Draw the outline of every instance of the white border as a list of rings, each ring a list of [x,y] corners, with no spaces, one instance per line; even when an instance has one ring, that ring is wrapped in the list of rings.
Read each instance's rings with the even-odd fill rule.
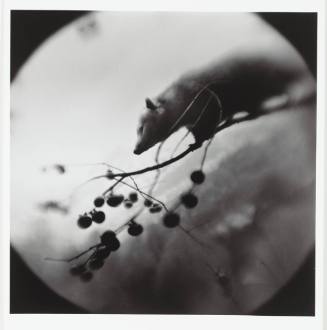
[[[316,248],[316,313],[322,316],[322,321],[325,329],[327,325],[326,309],[327,305],[327,291],[326,280],[324,274],[327,274],[326,255],[327,248],[326,235],[327,227],[325,223],[326,219],[326,178],[325,174],[326,166],[326,126],[326,122],[327,118],[326,113],[326,98],[325,96],[326,90],[326,10],[326,6],[323,11],[318,14],[318,49],[317,54],[318,58],[317,67],[317,110],[317,138],[316,161]]]
[[[322,8],[324,0],[295,0],[277,0],[273,1],[265,0],[228,0],[223,1],[209,0],[194,1],[182,0],[157,0],[153,1],[149,0],[122,0],[118,1],[110,0],[51,0],[5,0],[4,2],[13,9],[45,9],[49,10],[53,9],[70,10],[74,10],[78,9],[83,10],[142,11],[229,11],[237,12],[242,11],[247,11],[252,12],[261,11],[272,12],[270,11],[295,12],[301,12],[316,11]]]
[[[213,0],[190,1],[186,0],[181,1],[165,0],[156,1],[146,0],[91,0],[4,0],[2,25],[3,39],[0,44],[2,48],[0,83],[1,91],[1,154],[1,214],[0,243],[2,263],[0,299],[1,305],[1,313],[3,324],[2,329],[28,329],[30,325],[34,329],[67,329],[75,327],[86,329],[103,326],[115,329],[159,329],[176,328],[181,326],[191,328],[208,328],[215,327],[233,329],[262,329],[269,330],[278,327],[282,329],[323,329],[323,311],[327,309],[327,285],[323,285],[324,272],[327,275],[327,265],[323,266],[323,256],[324,243],[323,234],[327,228],[324,223],[326,217],[325,206],[327,202],[324,192],[327,182],[324,173],[326,162],[325,132],[327,116],[325,114],[326,109],[325,96],[326,89],[325,44],[326,37],[325,28],[325,0],[276,0],[272,1],[254,0],[227,0],[223,1]],[[10,132],[9,128],[10,88],[10,9],[110,10],[129,11],[211,11],[236,12],[240,11],[271,12],[318,12],[318,99],[317,128],[317,160],[316,215],[316,317],[260,317],[238,316],[126,316],[118,315],[9,315],[9,220],[10,156],[9,152]],[[325,302],[323,310],[323,290],[325,294]],[[325,328],[327,328],[327,316],[325,316]],[[325,239],[325,252],[327,247]]]

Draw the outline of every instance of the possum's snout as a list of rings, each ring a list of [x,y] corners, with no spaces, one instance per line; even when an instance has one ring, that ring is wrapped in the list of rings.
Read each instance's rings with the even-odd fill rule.
[[[134,151],[134,154],[138,155],[145,151],[143,146],[142,146],[144,127],[142,124],[138,129],[137,132],[137,141],[133,153]]]
[[[137,145],[134,150],[134,152],[133,150],[134,154],[139,155],[145,151],[146,150],[142,150],[142,148]]]
[[[150,145],[144,142],[143,138],[141,137],[139,137],[133,152],[134,154],[139,155],[141,154],[150,148],[153,145]]]
[[[146,150],[139,141],[136,144],[136,145],[133,152],[134,154],[139,155],[145,151]]]
[[[146,97],[146,109],[145,113],[141,116],[139,124],[137,131],[137,141],[134,150],[134,154],[139,155],[153,146],[157,142],[156,137],[157,132],[156,128],[158,119],[158,114],[159,114],[157,110],[158,106],[150,99]]]
[[[149,123],[142,123],[144,124],[140,125],[137,131],[137,141],[134,150],[134,154],[139,155],[153,146],[152,136],[153,134],[148,124]]]

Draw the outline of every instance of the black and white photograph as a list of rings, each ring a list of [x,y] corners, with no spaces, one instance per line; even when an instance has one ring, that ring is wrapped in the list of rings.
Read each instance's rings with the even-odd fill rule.
[[[10,11],[10,314],[118,314],[149,315],[316,316],[316,220],[317,28],[318,12],[213,12],[74,10],[38,10],[16,9]]]

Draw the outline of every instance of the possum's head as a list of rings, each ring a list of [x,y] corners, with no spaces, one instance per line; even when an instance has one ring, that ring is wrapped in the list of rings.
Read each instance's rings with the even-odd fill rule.
[[[162,140],[164,129],[162,114],[163,114],[164,110],[159,104],[155,104],[154,102],[147,98],[146,101],[146,109],[145,113],[141,116],[137,130],[137,140],[136,145],[133,153],[139,155],[153,146],[157,143]]]

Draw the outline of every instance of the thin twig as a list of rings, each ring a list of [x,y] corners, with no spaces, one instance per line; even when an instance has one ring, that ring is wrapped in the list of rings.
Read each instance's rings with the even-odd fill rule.
[[[113,178],[115,177],[119,177],[124,178],[133,175],[133,176],[142,174],[158,169],[162,168],[171,164],[181,159],[190,153],[194,151],[200,147],[198,144],[191,144],[188,149],[181,153],[177,156],[173,158],[158,164],[138,170],[130,172],[120,173],[113,174]]]
[[[201,170],[203,169],[204,165],[207,155],[208,149],[211,144],[213,141],[214,137],[212,137],[208,142],[205,148],[203,156],[201,162]]]
[[[127,172],[122,169],[112,165],[106,162],[101,163],[99,164],[105,165],[110,168],[112,168],[125,173],[125,172]],[[132,176],[129,176],[130,180],[132,181],[136,188],[138,188],[138,185],[135,180]]]
[[[179,228],[188,236],[195,242],[203,248],[210,250],[210,252],[212,252],[210,247],[204,243],[200,241],[193,235],[188,232],[183,226],[179,224],[178,227]]]
[[[143,212],[144,208],[142,208],[127,221],[123,224],[117,228],[116,229],[114,232],[115,232],[117,236],[127,225],[133,221],[135,221],[136,218]]]
[[[125,177],[122,177],[118,180],[112,185],[102,193],[102,196],[104,196],[109,192],[113,190],[119,183],[121,183],[124,178]]]
[[[123,181],[121,181],[119,182],[137,191],[141,194],[146,196],[151,199],[157,202],[162,205],[167,212],[168,212],[168,208],[166,206],[163,202],[148,194],[135,187],[134,187],[131,185]]]
[[[48,257],[47,256],[44,260],[50,261],[65,262],[70,262],[77,259],[94,249],[98,247],[101,243],[99,243],[90,247],[86,250],[73,257],[65,259],[59,259]]]
[[[161,173],[160,169],[157,169],[156,172],[156,174],[152,183],[152,184],[149,189],[148,192],[149,195],[152,195],[155,188],[157,184]],[[155,162],[158,166],[159,162],[159,158],[161,150],[161,149],[163,145],[166,140],[164,140],[164,141],[160,143],[157,149],[155,158]]]
[[[170,159],[173,158],[176,152],[182,143],[187,137],[191,132],[190,130],[187,130],[183,137],[180,140],[176,145],[172,153],[171,154]]]

